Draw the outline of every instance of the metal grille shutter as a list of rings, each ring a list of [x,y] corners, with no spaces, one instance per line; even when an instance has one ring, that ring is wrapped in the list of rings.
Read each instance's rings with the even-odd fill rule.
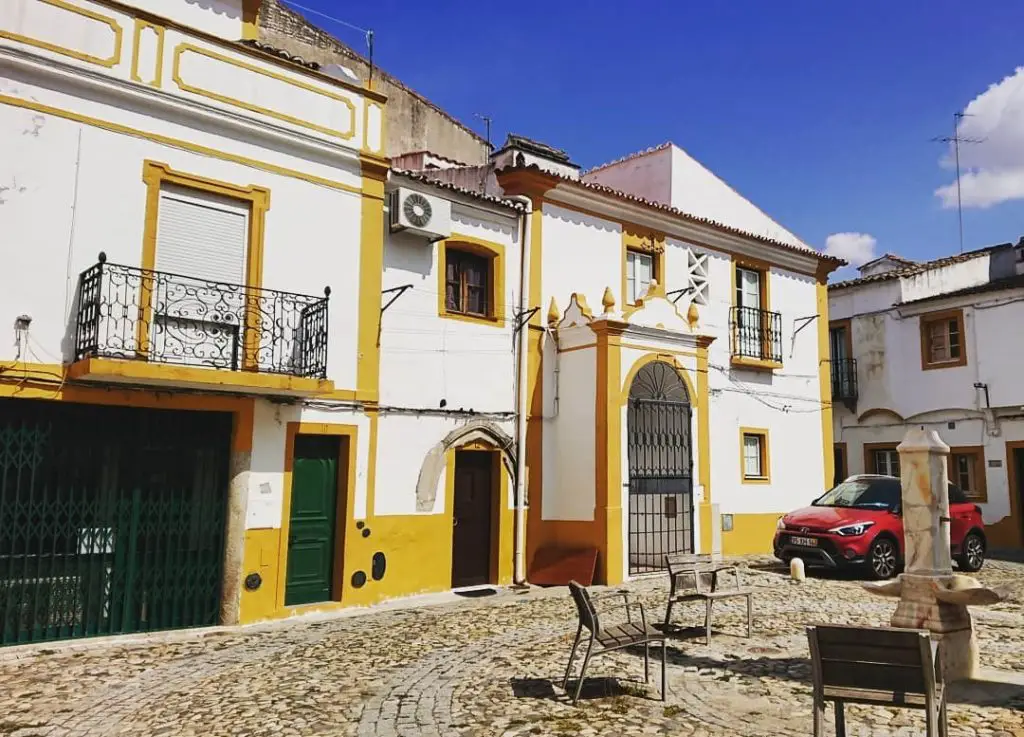
[[[168,186],[161,189],[157,231],[156,256],[156,270],[211,281],[244,284],[245,278],[249,223],[249,207],[235,200],[186,189]]]

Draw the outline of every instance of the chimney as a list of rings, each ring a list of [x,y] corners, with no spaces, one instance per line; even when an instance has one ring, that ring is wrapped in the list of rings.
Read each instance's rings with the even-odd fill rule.
[[[538,141],[514,134],[509,134],[503,146],[491,155],[491,160],[497,170],[533,166],[563,177],[579,180],[580,176],[580,167],[571,161],[567,152],[560,150]]]

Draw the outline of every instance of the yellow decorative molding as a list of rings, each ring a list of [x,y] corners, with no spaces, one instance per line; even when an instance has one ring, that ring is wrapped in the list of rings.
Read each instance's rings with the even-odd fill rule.
[[[613,310],[615,306],[615,298],[609,286],[605,288],[602,298],[602,304],[605,314],[610,314]]]
[[[738,367],[771,371],[778,370],[783,368],[783,363],[771,360],[754,358],[745,356],[733,355],[730,359],[730,364]]]
[[[269,117],[327,135],[345,140],[351,139],[356,133],[356,108],[352,101],[346,97],[275,72],[184,41],[175,48],[172,72],[172,78],[180,90]],[[180,69],[182,57],[188,52],[216,61],[265,77],[269,78],[335,101],[345,105],[349,112],[349,126],[347,131],[336,130],[252,103],[187,83],[182,79]]]
[[[557,324],[560,318],[560,313],[555,298],[552,297],[549,304],[549,308],[547,314],[547,321],[550,326]]]
[[[365,100],[363,108],[363,142],[362,151],[373,154],[382,155],[386,147],[386,119],[384,107],[376,102]],[[379,111],[380,119],[380,124],[378,132],[379,136],[379,145],[375,147],[369,145],[371,125],[371,108],[375,109]]]
[[[687,322],[692,331],[694,329],[698,326],[699,320],[699,311],[695,303],[691,302],[688,308],[686,316]]]
[[[335,537],[334,566],[331,590],[332,600],[340,603],[345,586],[343,565],[348,521],[353,519],[353,513],[356,487],[359,427],[353,424],[288,422],[285,435],[282,512],[276,575],[276,609],[278,614],[286,616],[304,611],[315,610],[317,605],[286,606],[285,601],[285,592],[287,581],[287,563],[289,548],[290,521],[295,444],[296,436],[302,434],[335,436],[346,441],[341,444],[338,462],[336,494],[339,499],[334,533]]]
[[[438,242],[437,256],[438,272],[438,313],[440,317],[498,327],[504,327],[505,321],[506,283],[505,278],[505,247],[498,243],[470,236],[453,233],[450,237]],[[489,259],[487,294],[491,307],[489,316],[482,316],[450,312],[446,306],[446,255],[449,250],[461,250]]]
[[[383,204],[385,183],[377,168],[363,166],[362,188],[364,196],[361,205],[357,345],[357,391],[375,402],[379,399],[380,357],[381,296],[384,246],[384,221]]]
[[[771,484],[769,433],[767,428],[739,427],[739,451],[740,479],[742,484]],[[761,476],[747,477],[745,467],[745,436],[755,436],[760,438],[761,462]]]
[[[0,93],[0,103],[90,125],[104,130],[155,142],[176,148],[197,153],[217,159],[245,165],[261,170],[287,177],[301,180],[338,190],[370,198],[375,197],[383,201],[383,189],[378,193],[371,192],[355,186],[270,163],[204,146],[180,139],[127,126],[29,100]]]
[[[68,368],[67,377],[72,380],[114,382],[155,386],[180,387],[184,386],[235,393],[300,396],[316,396],[332,392],[335,385],[329,380],[325,380],[264,373],[161,364],[138,360],[88,358],[77,361]]]
[[[162,85],[162,72],[164,41],[164,28],[150,22],[137,18],[135,22],[130,74],[131,80],[157,88]],[[139,56],[142,34],[145,29],[150,29],[157,34],[155,68],[152,81],[145,81],[139,74]]]
[[[165,163],[145,160],[142,178],[147,187],[147,194],[141,262],[142,270],[155,271],[157,228],[161,187],[166,183],[237,200],[248,204],[250,212],[246,264],[246,286],[257,289],[262,286],[263,257],[264,253],[265,215],[270,207],[270,190],[255,185],[241,186],[192,174],[174,171]],[[252,361],[258,351],[260,332],[259,297],[250,292],[246,312],[247,328],[244,332],[243,367],[251,371],[255,369]],[[140,294],[137,348],[141,357],[145,357],[149,341],[148,330],[152,322],[151,284],[149,279],[143,279]]]
[[[113,33],[113,48],[111,54],[107,57],[99,57],[81,51],[56,44],[37,38],[26,36],[9,31],[0,29],[0,38],[4,38],[46,50],[80,60],[89,63],[109,68],[116,66],[120,62],[123,39],[123,29],[114,18],[100,14],[94,11],[79,7],[63,0],[35,0],[36,3],[41,3],[55,7],[107,25]]]

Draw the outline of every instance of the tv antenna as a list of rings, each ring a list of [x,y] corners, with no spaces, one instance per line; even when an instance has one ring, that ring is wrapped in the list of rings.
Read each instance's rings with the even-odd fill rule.
[[[956,174],[957,202],[959,234],[959,245],[960,253],[963,253],[964,242],[963,233],[962,200],[961,191],[959,147],[961,143],[972,144],[981,144],[985,139],[959,137],[959,127],[964,117],[971,117],[968,113],[956,112],[954,116],[954,130],[952,136],[931,138],[932,142],[949,143],[954,143]]]
[[[483,121],[485,125],[486,136],[486,140],[489,146],[491,145],[491,123],[493,122],[493,118],[489,116],[484,114],[476,113],[475,117]]]

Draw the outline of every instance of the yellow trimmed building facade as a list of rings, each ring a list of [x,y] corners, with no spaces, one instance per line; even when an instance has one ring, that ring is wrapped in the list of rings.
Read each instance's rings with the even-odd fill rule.
[[[582,175],[563,153],[514,137],[477,173],[449,160],[420,169],[406,156],[400,170],[386,157],[385,97],[368,85],[255,44],[258,2],[161,3],[109,0],[11,0],[0,8],[0,159],[6,163],[0,220],[8,255],[0,282],[0,314],[14,329],[0,360],[0,644],[250,622],[446,590],[527,582],[550,563],[582,551],[596,561],[595,580],[608,584],[660,568],[665,552],[768,552],[777,516],[818,494],[833,478],[826,277],[838,263],[813,251],[740,198],[693,211],[672,198],[676,180],[715,187],[676,147],[653,149],[643,163],[664,166],[662,193],[633,169],[637,156]]]

